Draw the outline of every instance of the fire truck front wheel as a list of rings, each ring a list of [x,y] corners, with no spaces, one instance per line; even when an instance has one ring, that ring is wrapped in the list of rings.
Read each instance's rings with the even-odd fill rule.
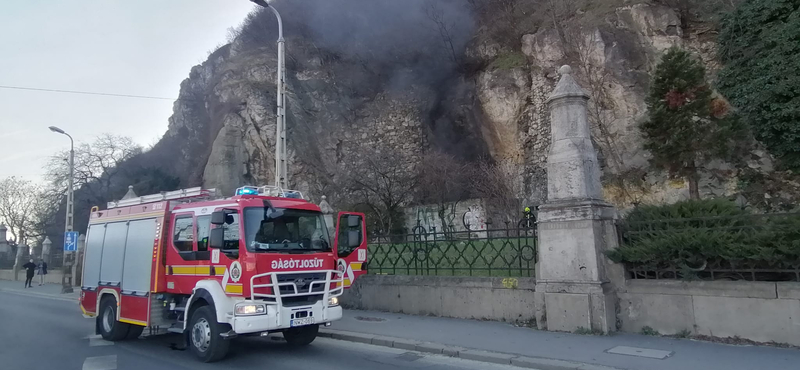
[[[294,346],[303,346],[308,345],[314,341],[317,336],[319,329],[319,325],[308,325],[289,329],[283,332],[283,336],[287,343]]]
[[[128,335],[129,331],[129,324],[120,322],[116,320],[118,307],[115,299],[111,296],[106,296],[101,300],[100,307],[100,313],[96,318],[100,334],[105,340],[114,341],[124,340]]]
[[[216,315],[213,309],[209,306],[203,306],[198,308],[192,313],[190,322],[187,328],[189,332],[189,343],[192,350],[199,358],[202,362],[214,362],[223,359],[226,355],[228,351],[230,342],[220,335],[225,329],[224,325],[217,322]]]

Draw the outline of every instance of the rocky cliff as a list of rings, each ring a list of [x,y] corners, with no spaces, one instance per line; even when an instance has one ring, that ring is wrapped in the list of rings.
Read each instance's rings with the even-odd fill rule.
[[[688,196],[687,185],[648,168],[648,158],[637,126],[646,116],[645,96],[649,85],[649,76],[661,54],[672,45],[682,45],[702,58],[711,72],[718,68],[715,60],[714,25],[711,16],[687,5],[670,6],[669,1],[589,1],[512,0],[426,1],[311,0],[303,2],[277,1],[275,5],[284,15],[287,36],[289,184],[316,197],[326,193],[335,205],[339,182],[347,164],[380,151],[393,153],[398,161],[419,162],[427,151],[444,151],[466,162],[483,158],[515,165],[521,200],[534,204],[545,198],[544,167],[549,144],[549,116],[545,102],[555,83],[559,65],[572,64],[580,82],[592,95],[590,120],[602,163],[606,196],[617,205],[672,201]],[[231,35],[231,42],[210,54],[208,60],[193,69],[182,85],[167,132],[155,149],[168,154],[169,163],[187,185],[217,187],[227,194],[243,184],[267,184],[273,181],[275,131],[275,23],[271,13],[255,12]],[[736,195],[739,169],[728,162],[706,164],[700,191],[705,195]],[[745,155],[746,166],[770,172],[771,162],[763,151],[755,150]]]

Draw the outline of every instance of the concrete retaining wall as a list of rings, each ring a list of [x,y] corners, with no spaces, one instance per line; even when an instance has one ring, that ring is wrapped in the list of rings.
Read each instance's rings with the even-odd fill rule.
[[[686,329],[694,334],[722,337],[739,337],[760,342],[774,342],[800,345],[800,283],[714,281],[710,282],[692,282],[657,280],[628,280],[625,293],[619,293],[620,303],[618,317],[623,331],[638,332],[646,325],[664,334],[675,334]]]
[[[488,278],[466,277],[412,276],[377,275],[366,275],[359,278],[356,282],[342,297],[342,304],[346,307],[350,308],[396,312],[417,315],[426,315],[473,319],[482,319],[511,322],[530,323],[535,316],[534,294],[535,280],[531,278]]]
[[[62,284],[62,271],[49,271],[45,279],[45,283]],[[0,280],[15,280],[14,271],[6,269],[2,269],[0,272]],[[18,272],[16,281],[17,280],[22,283],[25,279],[25,272],[26,271],[22,270]],[[39,277],[40,276],[36,275],[33,280],[34,284],[39,284]]]

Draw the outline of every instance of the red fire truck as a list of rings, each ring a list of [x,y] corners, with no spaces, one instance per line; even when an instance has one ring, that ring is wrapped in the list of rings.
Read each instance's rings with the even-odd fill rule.
[[[104,339],[113,341],[171,332],[183,334],[186,345],[204,362],[220,360],[227,354],[231,338],[241,335],[263,335],[280,332],[290,345],[307,345],[315,339],[320,325],[327,325],[343,316],[337,299],[364,271],[367,250],[364,214],[340,212],[332,241],[324,216],[318,206],[305,200],[300,192],[265,186],[238,188],[234,197],[219,199],[213,189],[192,188],[111,202],[105,210],[92,209],[87,235],[80,304],[84,317],[95,317],[97,331]]]

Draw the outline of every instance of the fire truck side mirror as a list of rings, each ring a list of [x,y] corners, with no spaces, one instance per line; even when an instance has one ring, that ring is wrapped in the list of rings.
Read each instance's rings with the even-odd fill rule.
[[[226,219],[226,215],[227,215],[225,211],[216,211],[211,214],[211,224],[218,225],[222,225],[224,224]]]
[[[224,228],[219,226],[210,230],[209,239],[209,248],[218,249],[222,249],[224,246]],[[213,220],[213,215],[212,218]]]

